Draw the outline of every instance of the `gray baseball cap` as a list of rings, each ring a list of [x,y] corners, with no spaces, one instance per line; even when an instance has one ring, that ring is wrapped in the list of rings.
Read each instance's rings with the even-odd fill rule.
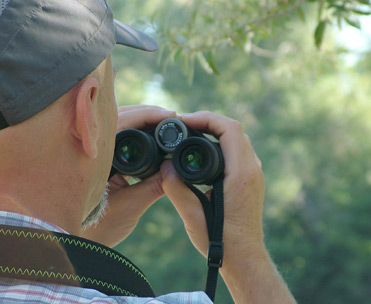
[[[149,36],[125,24],[113,19],[112,11],[105,0],[5,0],[6,6],[1,8],[0,15],[0,129],[19,123],[31,117],[45,108],[66,92],[95,69],[111,52],[115,44],[119,44],[147,51],[157,51],[157,43]]]

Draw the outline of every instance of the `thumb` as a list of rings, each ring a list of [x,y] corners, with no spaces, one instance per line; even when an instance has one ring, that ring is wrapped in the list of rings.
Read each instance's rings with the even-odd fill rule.
[[[171,162],[166,160],[161,166],[162,182],[162,188],[172,203],[183,220],[188,234],[193,244],[202,254],[206,255],[208,243],[207,227],[205,217],[201,203],[196,196],[184,183],[177,174]]]
[[[86,237],[109,246],[115,246],[129,235],[134,229],[145,211],[159,198],[164,195],[162,188],[162,178],[160,172],[159,172],[149,178],[138,183],[130,186],[123,181],[121,182],[122,186],[122,189],[117,189],[119,179],[116,180],[115,190],[109,193],[109,206],[106,213],[101,219],[98,226],[83,233]]]
[[[158,199],[164,195],[164,192],[162,188],[162,176],[160,172],[157,173],[148,178],[141,181],[137,183],[123,188],[116,192],[113,196],[113,200],[118,202],[121,206],[123,201],[127,202],[126,212],[131,215],[138,218]],[[110,199],[110,206],[112,209],[112,199]]]

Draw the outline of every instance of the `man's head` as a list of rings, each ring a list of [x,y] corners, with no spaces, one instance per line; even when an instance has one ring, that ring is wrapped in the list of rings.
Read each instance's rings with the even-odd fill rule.
[[[0,175],[0,203],[6,204],[6,209],[43,217],[48,219],[57,212],[65,219],[76,217],[82,220],[96,207],[104,191],[112,159],[116,129],[117,110],[113,90],[113,77],[110,53],[116,43],[149,51],[156,51],[157,45],[153,40],[144,34],[112,19],[112,13],[105,0],[9,0],[0,17],[0,130],[0,164],[2,168]],[[74,215],[68,206],[74,204],[78,212]]]
[[[66,1],[52,0],[9,0],[0,17],[0,113],[7,124],[12,125],[27,119],[40,111],[70,89],[98,66],[110,53],[116,43],[150,51],[156,50],[157,45],[151,38],[136,30],[113,19],[112,13],[105,0],[70,0]]]

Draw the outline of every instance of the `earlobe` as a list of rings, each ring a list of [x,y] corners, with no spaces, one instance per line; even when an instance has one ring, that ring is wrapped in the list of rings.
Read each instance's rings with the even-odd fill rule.
[[[98,140],[99,136],[98,113],[98,107],[97,103],[99,82],[94,78],[87,78],[81,82],[76,95],[76,101],[74,125],[74,129],[73,131],[74,135],[78,140],[81,146],[81,151],[88,157],[92,159],[98,157]]]

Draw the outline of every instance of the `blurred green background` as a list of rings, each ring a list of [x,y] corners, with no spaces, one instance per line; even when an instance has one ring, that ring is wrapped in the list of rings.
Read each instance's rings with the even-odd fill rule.
[[[110,0],[116,18],[146,31],[157,39],[160,45],[159,53],[150,54],[129,49],[117,48],[114,52],[113,61],[118,70],[116,81],[116,97],[119,105],[138,104],[155,104],[182,112],[208,110],[224,114],[240,121],[252,140],[255,150],[262,162],[266,180],[266,197],[264,209],[264,227],[267,248],[298,303],[370,303],[371,295],[371,100],[371,26],[369,1],[253,1],[244,0],[194,1],[190,0],[164,1],[130,1]],[[207,269],[205,259],[193,248],[184,231],[183,223],[167,198],[162,198],[145,214],[133,234],[116,248],[136,263],[146,273],[157,294],[179,291],[204,290]],[[233,303],[221,278],[216,297],[216,303]]]

